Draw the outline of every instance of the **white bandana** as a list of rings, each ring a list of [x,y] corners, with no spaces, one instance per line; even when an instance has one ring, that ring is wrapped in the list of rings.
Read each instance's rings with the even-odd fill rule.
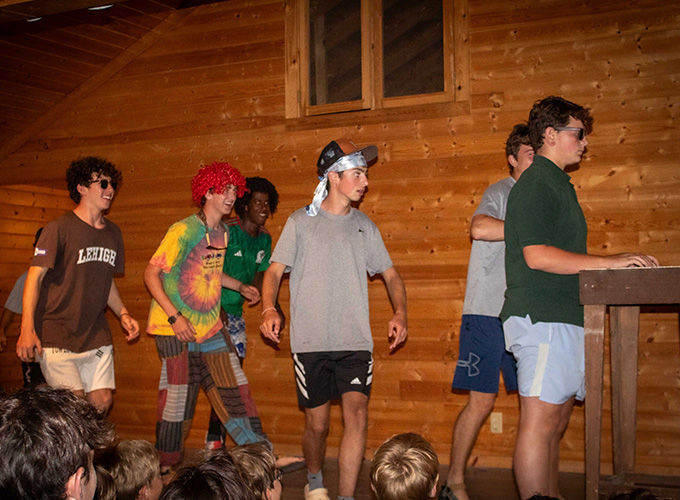
[[[328,176],[329,172],[340,172],[355,168],[367,167],[367,163],[362,153],[358,151],[342,157],[338,160],[325,171],[323,176],[318,178],[320,181],[315,190],[312,203],[306,207],[307,216],[317,216],[321,204],[328,194],[327,185]]]

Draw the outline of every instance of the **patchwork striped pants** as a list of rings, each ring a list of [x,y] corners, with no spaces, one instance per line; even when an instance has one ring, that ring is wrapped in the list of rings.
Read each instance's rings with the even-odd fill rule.
[[[181,462],[184,444],[192,424],[199,388],[202,386],[215,412],[236,444],[268,441],[251,395],[246,376],[240,366],[239,359],[221,331],[202,343],[184,343],[171,336],[155,336],[156,346],[162,362],[162,368],[159,386],[158,412],[156,430],[156,447],[160,454],[161,466],[170,466]]]

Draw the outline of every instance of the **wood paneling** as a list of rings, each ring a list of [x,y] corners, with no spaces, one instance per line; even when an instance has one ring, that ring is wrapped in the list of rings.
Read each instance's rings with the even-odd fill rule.
[[[433,443],[443,463],[448,462],[450,430],[467,397],[449,390],[458,350],[458,336],[469,252],[469,220],[487,185],[507,175],[503,142],[514,124],[526,120],[533,101],[553,93],[590,107],[596,120],[587,155],[577,169],[570,172],[589,225],[589,251],[604,254],[638,250],[656,254],[664,265],[680,265],[680,51],[680,6],[677,2],[613,0],[596,2],[469,0],[469,12],[456,12],[457,22],[469,25],[468,47],[470,88],[460,90],[467,99],[456,103],[285,120],[285,2],[274,0],[234,0],[195,8],[88,93],[55,114],[0,163],[0,182],[62,186],[64,169],[78,155],[97,154],[116,162],[125,178],[109,217],[121,227],[126,243],[127,273],[117,281],[127,307],[144,324],[150,300],[141,272],[169,225],[191,212],[189,180],[201,164],[218,160],[229,161],[245,174],[265,176],[277,185],[281,198],[279,212],[267,224],[276,241],[290,212],[309,202],[316,183],[314,165],[321,148],[332,139],[346,135],[359,144],[377,144],[381,156],[370,172],[371,186],[360,206],[379,226],[396,265],[404,275],[409,299],[410,341],[395,353],[389,353],[385,331],[391,308],[381,280],[369,284],[376,364],[366,456],[393,432],[419,431]],[[119,20],[105,28],[116,35],[99,37],[99,27],[75,23],[25,37],[0,38],[0,47],[19,46],[22,58],[0,53],[0,69],[11,68],[13,86],[0,92],[18,96],[10,120],[28,119],[41,102],[49,109],[80,84],[72,76],[133,43],[166,14],[156,11],[153,18]],[[639,472],[680,475],[680,336],[677,305],[644,313],[640,328],[639,404],[637,458]],[[257,334],[258,308],[245,310],[250,343],[245,368],[266,430],[280,452],[299,453],[303,415],[296,405],[289,347],[285,341],[275,350]],[[150,336],[128,347],[114,322],[118,387],[112,418],[121,436],[153,439],[159,362]],[[470,460],[477,465],[510,467],[518,416],[516,397],[501,392],[496,406],[504,415],[504,433],[493,436],[485,425]],[[6,256],[20,260],[22,246],[30,246],[31,238],[17,229],[22,218],[43,215],[25,206],[17,213],[0,208]],[[563,440],[561,468],[572,471],[583,471],[583,406],[578,406]],[[78,71],[41,64],[30,56],[37,43],[54,43],[56,59],[87,54]],[[208,406],[202,395],[189,444],[200,448],[207,424]],[[337,448],[341,431],[339,408],[333,406],[329,453]],[[611,418],[604,415],[603,461],[611,462]],[[280,296],[284,310],[289,306],[286,280]],[[3,356],[0,375],[16,368]],[[13,266],[2,264],[0,273],[9,274]],[[603,407],[611,408],[607,388]],[[37,76],[30,87],[27,74]],[[99,40],[88,46],[81,39]],[[605,366],[605,388],[610,377]]]

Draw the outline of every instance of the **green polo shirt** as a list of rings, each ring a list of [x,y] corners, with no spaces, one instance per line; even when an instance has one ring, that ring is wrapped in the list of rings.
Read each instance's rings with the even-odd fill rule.
[[[528,314],[533,322],[555,322],[583,326],[583,309],[579,302],[578,274],[561,275],[530,269],[525,262],[522,250],[525,246],[540,245],[553,246],[570,252],[583,254],[587,253],[587,224],[569,176],[550,160],[541,156],[536,156],[531,166],[522,175],[509,195],[505,223],[505,258],[507,286],[501,317],[503,321],[512,316],[524,317]]]

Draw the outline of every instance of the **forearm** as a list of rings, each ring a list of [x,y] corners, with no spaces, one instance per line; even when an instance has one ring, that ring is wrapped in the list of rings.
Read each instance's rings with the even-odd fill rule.
[[[402,278],[397,270],[393,266],[390,270],[386,271],[383,275],[388,293],[395,313],[402,313],[406,316],[407,308],[407,302],[405,286]]]
[[[574,253],[555,247],[544,245],[531,245],[523,248],[523,254],[526,264],[532,269],[562,275],[576,274],[582,270],[604,268],[646,267],[658,265],[658,261],[653,257],[635,253],[626,253],[604,256]]]
[[[108,307],[119,317],[123,314],[129,314],[123,303],[116,285],[114,280],[112,281],[109,294],[107,302]]]
[[[262,305],[263,311],[269,309],[276,308],[279,289],[285,267],[278,263],[272,263],[268,269],[264,274],[262,286]]]
[[[471,236],[473,240],[490,241],[504,241],[504,221],[484,214],[478,214],[472,218],[470,230]]]
[[[244,284],[236,279],[222,272],[221,283],[222,287],[235,291],[240,293],[240,287]]]
[[[2,315],[0,319],[0,336],[4,336],[8,327],[12,322],[14,318],[15,314],[14,312],[4,307]]]
[[[22,301],[22,329],[27,328],[34,330],[34,317],[39,296],[39,292],[44,276],[48,269],[35,266],[30,266],[24,286]]]

